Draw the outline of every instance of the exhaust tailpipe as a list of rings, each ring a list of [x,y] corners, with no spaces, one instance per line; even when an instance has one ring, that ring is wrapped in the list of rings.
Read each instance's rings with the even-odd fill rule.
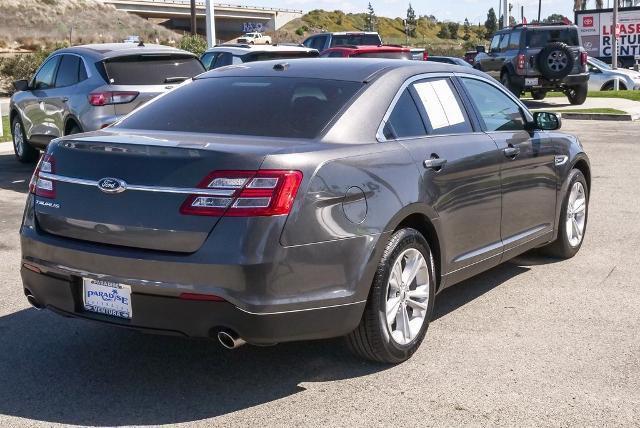
[[[223,330],[217,333],[217,337],[219,341],[222,346],[228,349],[235,349],[247,343],[234,332],[230,330]]]
[[[39,310],[43,309],[43,305],[39,303],[39,301],[31,294],[27,294],[26,297],[31,306],[38,310]]]

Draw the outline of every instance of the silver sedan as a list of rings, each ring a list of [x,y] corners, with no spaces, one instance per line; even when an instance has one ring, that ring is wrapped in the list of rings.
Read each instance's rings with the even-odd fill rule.
[[[589,57],[587,63],[590,75],[588,85],[590,91],[613,90],[615,80],[618,80],[620,90],[640,90],[640,72],[626,69],[619,69],[613,70],[609,64],[595,58]]]

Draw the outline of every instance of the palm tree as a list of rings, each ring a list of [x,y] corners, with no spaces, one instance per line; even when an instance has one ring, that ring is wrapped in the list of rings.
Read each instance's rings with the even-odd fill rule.
[[[596,9],[602,9],[603,7],[603,0],[596,0]]]
[[[574,0],[574,11],[582,10],[583,0]]]

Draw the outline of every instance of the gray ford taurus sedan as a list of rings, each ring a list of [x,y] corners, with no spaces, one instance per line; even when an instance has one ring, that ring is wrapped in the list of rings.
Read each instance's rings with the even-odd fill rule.
[[[143,330],[217,339],[227,347],[346,336],[348,345],[362,357],[392,364],[409,358],[424,340],[437,292],[535,247],[565,259],[578,253],[586,228],[591,173],[588,159],[576,137],[556,132],[561,120],[552,113],[532,113],[494,80],[475,70],[443,64],[376,60],[298,60],[290,62],[259,62],[212,70],[153,100],[109,128],[53,140],[34,173],[22,227],[22,275],[25,295],[33,305],[63,314]]]

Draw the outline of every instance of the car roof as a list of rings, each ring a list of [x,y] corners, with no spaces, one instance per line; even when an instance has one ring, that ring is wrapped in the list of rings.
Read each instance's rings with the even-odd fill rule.
[[[308,48],[303,46],[281,45],[259,45],[237,44],[221,44],[208,49],[204,53],[223,51],[239,54],[245,54],[249,52],[309,52],[314,51],[317,49]]]
[[[331,48],[327,49],[327,51],[344,50],[364,52],[407,52],[412,50],[406,47],[390,45],[339,45]]]
[[[436,62],[383,59],[365,59],[325,58],[323,59],[298,59],[290,62],[279,60],[251,62],[223,67],[211,70],[198,76],[193,80],[221,77],[268,77],[315,78],[320,79],[361,82],[370,81],[375,77],[395,70],[402,78],[424,73],[457,72],[486,76],[481,72],[467,67]]]
[[[379,32],[371,31],[343,31],[339,32],[333,32],[317,33],[320,34],[341,35],[358,35],[362,34],[371,35],[377,35],[378,33]]]
[[[81,45],[60,49],[55,53],[74,53],[89,57],[98,61],[110,58],[140,54],[157,54],[168,53],[183,54],[195,57],[195,55],[189,52],[169,46],[153,44],[144,44],[142,47],[135,43],[104,43],[102,44],[93,44]]]

